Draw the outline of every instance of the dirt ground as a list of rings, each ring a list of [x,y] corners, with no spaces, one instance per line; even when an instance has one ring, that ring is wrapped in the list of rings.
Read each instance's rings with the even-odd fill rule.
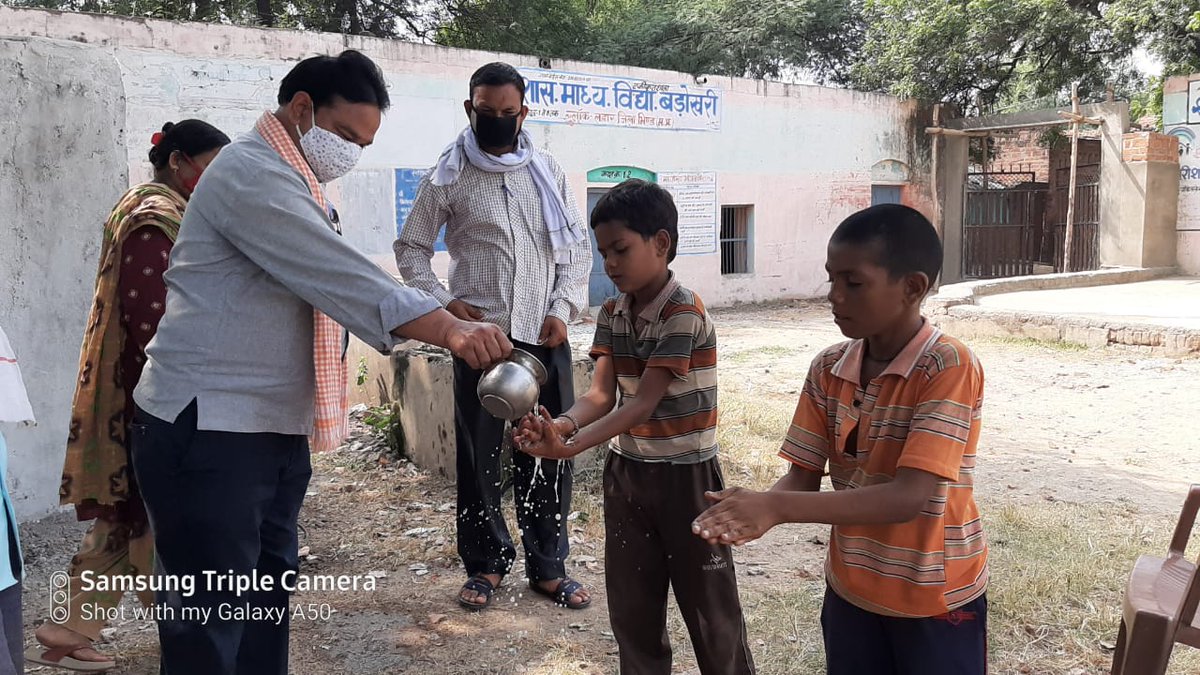
[[[1200,411],[1200,360],[1168,360],[1135,351],[1088,351],[1030,342],[973,342],[988,377],[976,488],[992,550],[991,625],[993,673],[1107,673],[1124,582],[1137,554],[1163,551],[1189,482],[1200,482],[1200,440],[1186,419]],[[301,520],[301,545],[309,550],[301,571],[314,574],[374,575],[376,591],[299,593],[294,602],[318,616],[293,620],[291,664],[295,675],[379,673],[457,674],[462,673],[616,673],[615,649],[604,608],[603,530],[596,460],[577,466],[569,570],[592,589],[596,602],[584,612],[561,609],[527,590],[518,565],[488,611],[467,614],[452,601],[464,577],[454,551],[454,487],[382,452],[378,437],[360,424],[357,435],[342,450],[319,456]],[[841,339],[822,304],[806,302],[715,311],[720,341],[723,462],[728,483],[764,487],[785,469],[775,454],[811,358],[819,349]],[[824,670],[818,618],[827,527],[798,525],[778,528],[762,540],[738,550],[739,580],[752,648],[761,673],[816,673]],[[22,527],[29,574],[25,590],[27,636],[45,616],[48,574],[64,568],[83,528],[64,515]],[[118,673],[149,675],[158,671],[153,624],[126,617],[107,630],[104,648],[119,655]],[[671,624],[678,673],[695,668],[682,623],[672,615]],[[1200,673],[1200,662],[1185,654],[1173,663],[1172,673]]]

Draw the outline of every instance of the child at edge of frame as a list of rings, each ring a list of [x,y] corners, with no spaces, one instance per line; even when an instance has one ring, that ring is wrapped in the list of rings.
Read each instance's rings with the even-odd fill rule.
[[[3,549],[0,553],[0,653],[0,675],[14,675],[24,673],[22,594],[23,562],[15,513],[7,484],[8,449],[4,435],[0,431],[0,503],[3,511],[0,515],[0,539],[3,543]],[[35,421],[16,356],[4,331],[0,327],[0,425],[11,423],[22,425],[34,425]],[[51,591],[55,590],[52,578]]]

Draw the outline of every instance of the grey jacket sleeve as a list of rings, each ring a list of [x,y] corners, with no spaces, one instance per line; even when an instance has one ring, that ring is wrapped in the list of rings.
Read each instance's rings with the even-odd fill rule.
[[[327,215],[314,199],[300,176],[282,167],[253,167],[258,174],[249,180],[238,180],[238,172],[217,173],[230,197],[219,205],[208,203],[217,212],[206,214],[215,229],[243,254],[281,284],[376,349],[387,352],[397,341],[390,331],[441,306],[424,291],[406,287],[382,270],[332,230]]]

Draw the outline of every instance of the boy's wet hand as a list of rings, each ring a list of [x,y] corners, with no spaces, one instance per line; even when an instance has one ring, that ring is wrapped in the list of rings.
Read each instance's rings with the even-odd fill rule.
[[[560,434],[553,422],[553,418],[546,407],[540,406],[539,411],[540,415],[528,414],[521,420],[519,429],[514,433],[514,439],[519,449],[529,455],[546,459],[559,459],[571,456],[569,449],[565,447]]]
[[[715,504],[697,517],[692,526],[693,533],[712,544],[741,545],[759,538],[777,523],[772,507],[770,493],[758,492],[735,487],[716,492],[706,492],[705,497]]]
[[[524,439],[530,441],[537,441],[541,439],[542,435],[540,418],[531,413],[527,414],[518,422],[513,431],[514,438],[518,441]]]

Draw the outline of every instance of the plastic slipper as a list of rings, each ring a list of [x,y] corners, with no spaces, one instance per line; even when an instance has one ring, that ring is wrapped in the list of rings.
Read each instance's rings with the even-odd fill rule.
[[[30,663],[59,668],[76,672],[92,673],[105,672],[111,670],[117,666],[115,660],[103,661],[84,661],[69,656],[80,649],[93,648],[93,645],[84,643],[66,647],[48,648],[39,645],[27,649],[24,654],[25,660]]]
[[[530,581],[529,586],[534,592],[552,599],[557,604],[575,610],[585,609],[592,603],[590,598],[581,603],[573,604],[570,601],[571,596],[584,588],[581,583],[566,576],[560,582],[553,592],[545,589],[536,582]]]
[[[459,604],[465,608],[475,611],[483,609],[489,606],[496,588],[487,578],[482,575],[476,575],[469,578],[460,591],[458,598]],[[469,601],[462,597],[462,590],[474,591],[484,596],[485,600],[482,604]]]

